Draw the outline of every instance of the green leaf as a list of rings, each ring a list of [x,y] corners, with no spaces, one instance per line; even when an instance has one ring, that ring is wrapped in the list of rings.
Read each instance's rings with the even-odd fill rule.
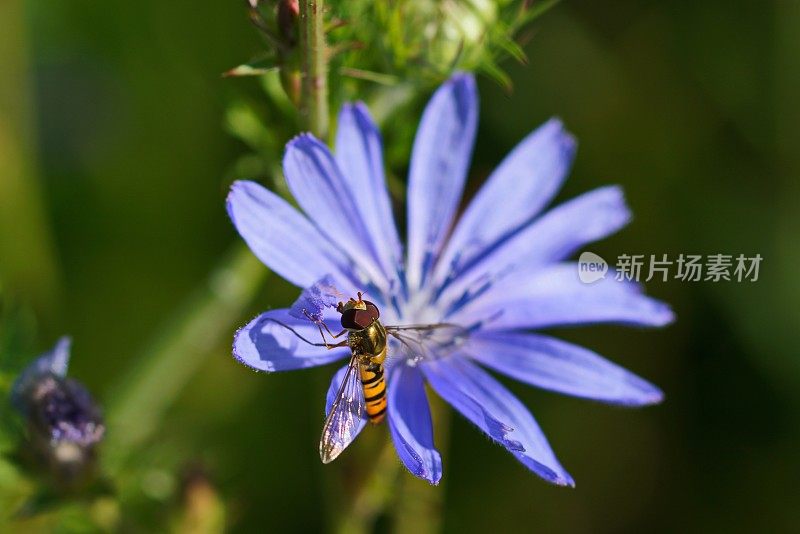
[[[260,76],[280,69],[276,59],[273,54],[268,54],[233,68],[223,73],[223,77],[235,77]]]
[[[560,2],[562,0],[545,0],[536,3],[531,7],[522,11],[520,16],[514,24],[516,30],[517,29],[531,22],[548,11]]]
[[[493,61],[489,60],[480,65],[480,70],[494,80],[506,90],[511,90],[513,86],[511,79],[508,74],[504,71]]]
[[[339,71],[341,75],[372,82],[388,86],[393,86],[398,84],[399,80],[396,76],[360,69],[345,67],[341,67]]]
[[[527,63],[527,55],[521,46],[514,40],[506,36],[501,36],[496,40],[497,45],[505,52],[517,61],[521,63]]]

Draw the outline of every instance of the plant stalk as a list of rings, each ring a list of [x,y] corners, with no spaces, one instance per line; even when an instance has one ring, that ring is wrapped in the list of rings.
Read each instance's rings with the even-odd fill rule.
[[[6,286],[34,307],[40,317],[52,320],[59,304],[59,274],[53,248],[50,226],[42,199],[40,183],[37,179],[33,101],[33,91],[30,81],[29,45],[24,17],[26,3],[20,0],[6,0],[0,3],[0,63],[3,67],[3,75],[0,79],[0,274]]]
[[[433,486],[414,477],[409,472],[404,472],[399,481],[395,506],[393,511],[394,521],[394,532],[398,534],[434,534],[442,531],[442,515],[445,491],[442,482],[437,486]],[[440,453],[444,458],[449,444],[450,422],[451,411],[437,395],[429,395],[432,417],[434,426],[435,444]]]
[[[391,440],[387,440],[375,461],[370,467],[371,471],[356,492],[344,513],[339,516],[335,531],[339,534],[365,534],[372,531],[373,526],[377,518],[387,507],[393,497],[400,468],[400,463]]]
[[[316,136],[324,140],[328,134],[329,118],[327,74],[328,76],[327,51],[324,28],[324,0],[300,0],[300,45],[302,57],[303,88],[301,102],[301,113],[307,128]]]
[[[211,274],[206,282],[184,305],[174,318],[167,323],[108,397],[106,416],[108,435],[104,448],[104,456],[107,472],[113,474],[125,466],[132,453],[154,436],[166,411],[174,402],[186,384],[220,344],[221,339],[232,336],[235,325],[269,273],[244,244],[237,244],[231,252]]]
[[[389,438],[370,467],[370,473],[358,489],[336,524],[335,531],[340,534],[364,534],[372,531],[378,517],[391,506],[394,526],[393,531],[402,534],[433,534],[441,531],[444,490],[443,485],[433,486],[415,477],[403,469],[395,450],[394,444]],[[443,456],[449,444],[450,411],[441,399],[429,395],[435,434],[435,445]]]

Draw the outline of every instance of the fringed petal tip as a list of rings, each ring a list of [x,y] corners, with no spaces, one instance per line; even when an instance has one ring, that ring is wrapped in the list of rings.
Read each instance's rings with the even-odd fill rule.
[[[662,301],[642,295],[642,299],[647,302],[649,308],[648,321],[644,323],[640,322],[636,322],[630,325],[632,326],[648,327],[659,328],[664,327],[669,325],[675,321],[676,316],[670,305]]]
[[[466,87],[471,89],[477,91],[476,81],[474,75],[471,73],[463,71],[460,71],[453,74],[443,85],[443,87],[453,85],[458,85]]]
[[[661,402],[663,394],[656,386],[590,350],[556,338],[534,333],[510,332],[487,333],[474,335],[462,349],[474,360],[496,371],[527,384],[547,390],[576,397],[624,407],[644,406]]]
[[[440,454],[434,445],[432,420],[422,375],[418,369],[405,365],[397,365],[392,368],[388,381],[388,424],[398,457],[411,474],[418,478],[425,480],[432,485],[438,485],[442,476],[442,462]]]
[[[315,135],[309,132],[302,132],[293,137],[284,147],[284,159],[287,153],[293,148],[305,149],[309,147],[320,146],[325,146],[327,148]]]
[[[642,406],[656,405],[662,403],[665,399],[665,395],[662,390],[654,386],[653,385],[653,390],[652,394],[645,402],[641,403],[641,407]]]
[[[245,186],[246,180],[235,180],[230,186],[225,202],[226,211],[229,218],[235,227],[237,225],[233,206],[234,200],[238,190]]]
[[[534,472],[548,482],[558,486],[573,488],[575,487],[575,482],[572,476],[564,470],[559,474],[540,463],[529,458],[519,459],[526,467]]]
[[[232,354],[235,360],[246,367],[255,372],[268,374],[273,373],[275,369],[267,363],[262,366],[256,366],[251,364],[249,358],[238,348],[243,345],[243,341],[239,336],[246,335],[248,324],[237,329],[234,335],[232,346]]]
[[[344,103],[341,108],[339,113],[340,121],[343,116],[351,115],[359,121],[360,126],[368,128],[377,134],[380,135],[376,125],[366,104],[361,100]]]
[[[292,317],[287,309],[277,309],[259,315],[237,331],[234,337],[233,352],[234,359],[254,370],[264,372],[274,372],[300,369],[327,364],[345,357],[349,350],[343,347],[331,350],[312,344],[319,334],[316,325],[307,319],[300,320]]]
[[[431,486],[439,486],[443,474],[441,457],[439,452],[435,449],[425,450],[425,459],[419,456],[411,445],[402,441],[398,443],[401,438],[396,438],[395,445],[400,461],[409,472],[414,476],[429,483]],[[401,446],[404,447],[404,454],[397,448]]]
[[[564,159],[570,162],[573,160],[579,144],[577,137],[567,130],[561,117],[554,116],[549,119],[541,126],[542,130],[548,129],[552,129],[559,148]]]
[[[531,414],[506,388],[464,357],[454,357],[426,362],[422,367],[429,384],[444,400],[503,447],[524,465],[549,482],[560,485],[574,485],[572,478],[561,465],[549,445],[546,438]]]

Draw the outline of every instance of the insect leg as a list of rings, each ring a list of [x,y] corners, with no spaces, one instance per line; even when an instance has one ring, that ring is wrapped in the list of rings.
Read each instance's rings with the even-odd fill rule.
[[[325,347],[329,350],[336,348],[343,347],[348,345],[348,341],[346,340],[340,342],[335,344],[328,343],[323,334],[323,343],[315,343],[310,341],[303,336],[290,326],[278,320],[270,318],[269,321],[273,322],[290,331],[297,337],[306,343],[313,346]],[[321,327],[320,329],[320,334],[322,335]],[[319,324],[316,325],[319,327]]]
[[[328,350],[331,350],[335,348],[343,347],[348,346],[348,340],[344,340],[340,342],[335,344],[330,344],[326,342],[324,345]]]
[[[339,334],[333,334],[327,325],[322,321],[318,319],[311,316],[307,311],[308,310],[303,309],[303,313],[307,319],[314,323],[318,328],[321,336],[323,340],[325,346],[329,349],[348,345],[346,341],[334,345],[328,343],[323,332],[323,327],[333,339],[337,339],[347,332],[344,328]]]

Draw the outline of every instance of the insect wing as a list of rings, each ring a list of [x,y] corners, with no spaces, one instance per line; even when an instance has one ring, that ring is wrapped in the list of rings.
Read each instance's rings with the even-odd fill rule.
[[[456,325],[444,323],[436,323],[438,324],[391,326],[385,327],[388,334],[397,342],[393,344],[394,352],[389,354],[390,359],[402,357],[415,361],[444,355],[458,348],[467,339],[468,331],[464,328]]]
[[[359,377],[358,362],[354,355],[347,367],[340,370],[334,379],[328,398],[328,404],[329,408],[321,436],[319,447],[320,456],[323,463],[329,463],[338,457],[341,453],[355,438],[365,425],[367,420],[363,390]],[[330,396],[337,381],[341,375],[341,382],[334,396]]]

